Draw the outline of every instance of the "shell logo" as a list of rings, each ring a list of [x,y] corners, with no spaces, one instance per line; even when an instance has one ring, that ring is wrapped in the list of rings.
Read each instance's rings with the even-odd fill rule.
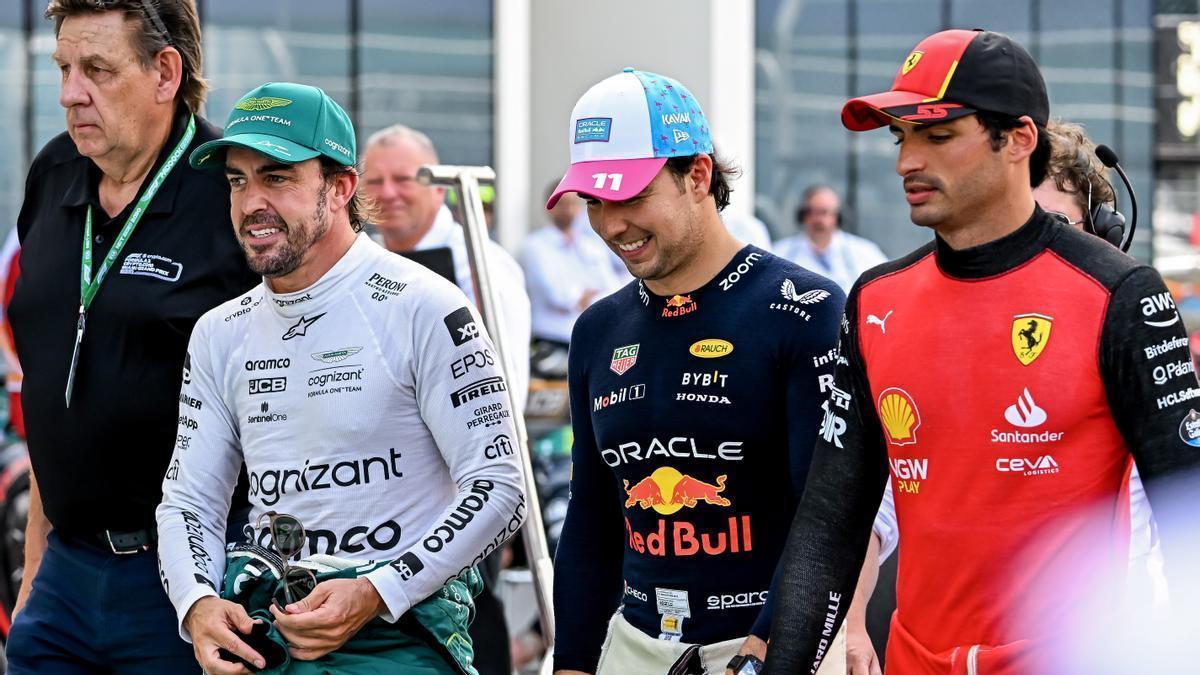
[[[698,341],[692,344],[688,351],[694,356],[702,358],[718,358],[723,357],[731,353],[734,349],[734,345],[728,341],[721,339],[710,339],[712,338]]]
[[[919,411],[912,397],[902,389],[894,387],[890,387],[881,392],[878,401],[878,409],[880,418],[889,442],[895,445],[916,444],[916,431],[921,423]]]

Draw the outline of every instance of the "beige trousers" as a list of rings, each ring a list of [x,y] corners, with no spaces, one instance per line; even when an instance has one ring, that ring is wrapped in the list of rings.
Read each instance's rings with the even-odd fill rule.
[[[631,626],[618,611],[611,619],[595,675],[664,675],[675,662],[691,645],[684,643],[656,639]],[[724,675],[726,665],[743,644],[744,637],[701,647],[701,659],[707,675]],[[844,629],[836,635],[816,675],[843,675],[846,671],[846,654]]]

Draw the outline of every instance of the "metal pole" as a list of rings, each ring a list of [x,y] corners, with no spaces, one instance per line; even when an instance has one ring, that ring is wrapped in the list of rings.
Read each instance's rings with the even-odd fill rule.
[[[467,251],[479,311],[501,357],[500,362],[509,382],[513,382],[512,373],[508,372],[507,349],[520,349],[522,345],[505,345],[504,319],[489,272],[489,265],[485,254],[486,224],[479,188],[480,184],[495,184],[495,172],[491,167],[435,165],[426,165],[418,170],[417,179],[421,184],[454,186],[459,189],[465,220],[463,224]],[[523,417],[516,408],[512,388],[507,392],[521,451],[522,469],[526,490],[526,515],[522,536],[536,594],[544,644],[548,655],[542,670],[547,666],[554,641],[555,629],[552,605],[553,565],[549,552],[533,471],[526,428]]]
[[[349,40],[349,51],[350,109],[349,114],[355,128],[363,128],[361,117],[361,33],[362,26],[361,15],[361,0],[351,0],[348,6]]]

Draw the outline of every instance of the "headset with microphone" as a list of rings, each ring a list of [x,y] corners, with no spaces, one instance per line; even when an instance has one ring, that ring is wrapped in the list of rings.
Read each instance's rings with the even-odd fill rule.
[[[836,192],[829,184],[819,183],[808,186],[802,193],[800,203],[795,213],[795,219],[798,224],[803,224],[811,212],[809,207],[809,203],[814,195],[822,191],[828,191],[836,195]],[[841,228],[845,226],[848,219],[846,213],[849,210],[847,206],[839,203],[836,216],[837,227]]]
[[[1127,230],[1125,217],[1113,207],[1103,202],[1092,203],[1091,181],[1088,182],[1088,215],[1086,227],[1089,231],[1116,246],[1123,252],[1128,252],[1132,242],[1137,220],[1137,208],[1134,190],[1114,151],[1105,145],[1098,145],[1095,150],[1096,157],[1107,167],[1115,169],[1127,189],[1132,213],[1132,219]],[[1090,169],[1091,165],[1084,155],[1082,166],[1088,166],[1088,174],[1094,173]]]

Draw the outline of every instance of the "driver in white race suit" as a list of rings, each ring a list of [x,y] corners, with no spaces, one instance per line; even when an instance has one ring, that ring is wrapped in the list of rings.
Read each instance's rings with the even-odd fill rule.
[[[304,600],[268,610],[295,660],[333,659],[364,625],[395,621],[462,575],[516,531],[524,516],[524,494],[506,385],[493,344],[462,291],[422,266],[386,251],[360,232],[366,204],[358,197],[354,131],[346,113],[319,88],[273,82],[249,92],[236,103],[221,139],[203,145],[190,156],[193,167],[223,171],[231,186],[231,218],[251,268],[265,277],[263,284],[202,316],[189,345],[180,399],[178,435],[157,515],[163,583],[177,610],[182,637],[193,641],[198,660],[208,673],[241,673],[245,667],[220,655],[222,649],[261,668],[264,658],[244,641],[254,625],[243,606],[219,597],[226,566],[223,531],[231,494],[243,462],[249,475],[251,509],[248,531],[264,549],[272,544],[259,518],[272,512],[294,515],[306,530],[302,556],[331,556],[355,562],[390,561],[361,576],[320,582]],[[427,672],[468,672],[448,665]]]

